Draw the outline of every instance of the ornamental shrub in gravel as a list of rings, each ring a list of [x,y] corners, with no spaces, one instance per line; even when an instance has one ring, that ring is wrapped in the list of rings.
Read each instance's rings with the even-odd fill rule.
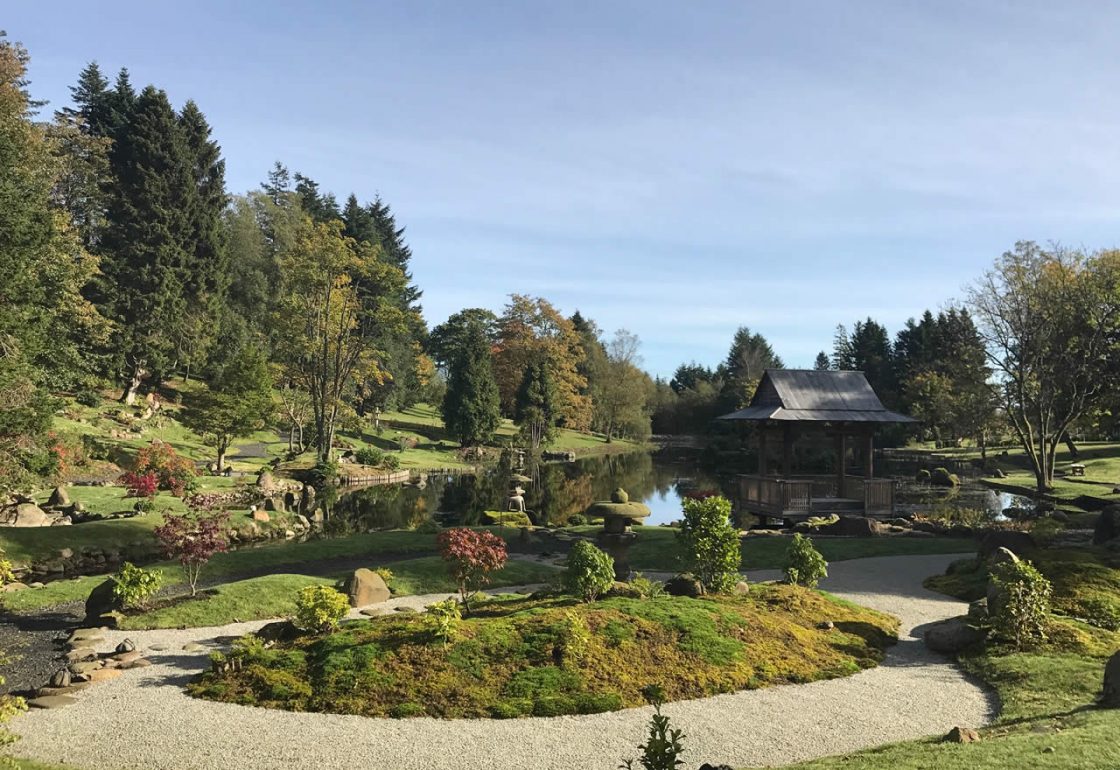
[[[334,631],[349,612],[349,601],[346,595],[332,587],[321,585],[303,587],[298,595],[295,623],[302,629],[324,633]]]
[[[587,602],[591,602],[611,588],[614,581],[614,563],[611,557],[587,541],[581,540],[575,543],[568,555],[563,580],[565,589]]]
[[[677,536],[684,552],[688,569],[698,577],[706,591],[713,593],[729,592],[740,579],[738,573],[742,559],[739,535],[730,518],[731,502],[722,496],[711,496],[701,499],[684,499],[683,504],[684,517]]]
[[[999,563],[992,572],[992,581],[999,594],[999,601],[995,603],[997,610],[990,620],[993,632],[996,636],[1009,642],[1017,649],[1023,649],[1046,638],[1052,588],[1050,581],[1027,561],[1010,562]]]

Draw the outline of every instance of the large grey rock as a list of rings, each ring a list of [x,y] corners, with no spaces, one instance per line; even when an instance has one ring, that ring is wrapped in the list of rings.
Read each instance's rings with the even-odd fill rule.
[[[46,506],[50,508],[59,508],[71,506],[71,501],[66,490],[60,486],[54,489],[46,502]]]
[[[14,527],[36,527],[51,526],[53,522],[53,517],[33,503],[20,503],[9,507],[0,512],[0,525]]]
[[[955,617],[932,625],[925,631],[924,638],[927,647],[933,651],[946,654],[956,654],[978,643],[984,639],[984,633],[969,623],[967,617]]]
[[[1094,530],[1093,543],[1099,545],[1120,538],[1120,505],[1110,505],[1103,509],[1099,515]]]
[[[988,566],[991,568],[1003,563],[1016,563],[1020,561],[1019,557],[1012,551],[1005,547],[1000,546],[988,557]]]
[[[965,727],[955,726],[950,731],[945,737],[944,741],[958,743],[968,743],[977,742],[981,740],[979,733],[974,729]]]
[[[390,591],[383,578],[379,574],[368,569],[362,568],[355,571],[349,579],[346,588],[351,607],[359,607],[386,602],[390,597]]]
[[[120,609],[119,601],[114,595],[115,582],[111,579],[106,579],[92,590],[85,604],[86,624],[102,623],[103,616]]]
[[[822,534],[856,537],[871,537],[881,535],[884,530],[883,525],[876,520],[870,518],[857,516],[841,516],[837,522],[821,529]]]
[[[981,558],[988,559],[997,549],[1004,548],[1021,557],[1028,556],[1037,549],[1037,545],[1031,536],[1026,532],[1012,531],[989,531],[981,538],[979,550]]]
[[[1120,650],[1111,656],[1105,667],[1102,695],[1100,705],[1109,708],[1120,708]]]
[[[698,597],[704,593],[704,589],[702,583],[694,576],[690,574],[682,574],[670,578],[665,584],[665,592],[673,596]]]

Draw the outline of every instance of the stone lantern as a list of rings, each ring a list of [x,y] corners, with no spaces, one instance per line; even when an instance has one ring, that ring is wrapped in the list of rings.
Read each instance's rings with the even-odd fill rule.
[[[632,525],[650,516],[651,512],[645,504],[630,502],[628,495],[624,489],[618,488],[612,493],[610,501],[600,501],[592,504],[587,510],[587,516],[604,518],[604,528],[597,538],[598,546],[611,556],[614,561],[615,576],[617,580],[624,581],[629,579],[630,571],[628,552],[637,536],[631,529]]]

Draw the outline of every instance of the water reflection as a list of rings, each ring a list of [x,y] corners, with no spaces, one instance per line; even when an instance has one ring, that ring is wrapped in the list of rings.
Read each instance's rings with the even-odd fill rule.
[[[338,535],[374,529],[414,527],[428,517],[437,516],[449,523],[470,525],[480,523],[484,510],[504,510],[509,493],[511,474],[519,473],[531,479],[522,483],[527,510],[535,524],[564,524],[572,514],[581,514],[595,501],[609,499],[611,491],[620,486],[627,490],[631,500],[643,502],[652,509],[648,524],[667,523],[681,518],[681,496],[692,489],[709,489],[733,492],[731,479],[721,480],[691,466],[659,461],[643,452],[583,459],[572,463],[527,463],[522,469],[504,465],[472,475],[428,475],[421,485],[371,487],[343,492],[331,510],[327,524],[328,534]]]

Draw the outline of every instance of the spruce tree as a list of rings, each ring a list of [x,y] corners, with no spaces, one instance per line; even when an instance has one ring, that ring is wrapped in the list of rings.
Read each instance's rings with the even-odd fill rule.
[[[542,444],[550,443],[554,439],[559,415],[559,405],[556,385],[545,361],[537,359],[527,367],[517,394],[515,408],[515,422],[519,425],[521,438],[526,441],[532,450],[538,450]]]
[[[442,405],[442,413],[446,430],[464,447],[480,445],[491,440],[500,423],[498,387],[494,376],[490,352],[490,345],[482,324],[471,324],[465,329],[463,344],[450,363],[447,388]]]
[[[186,146],[174,112],[165,93],[149,85],[138,97],[126,130],[119,132],[111,156],[115,190],[108,211],[109,222],[104,241],[100,297],[105,313],[118,323],[113,347],[117,355],[116,368],[125,390],[121,399],[130,404],[146,374],[163,375],[174,364],[174,336],[186,309],[185,272],[193,262],[193,251],[187,248],[192,230],[187,203],[195,193]]]
[[[111,136],[115,128],[112,109],[113,92],[109,89],[109,83],[102,73],[96,61],[88,63],[79,75],[78,84],[70,87],[71,99],[76,108],[65,108],[60,112],[70,118],[81,117],[84,131],[94,136],[103,137]]]
[[[832,369],[830,358],[824,351],[820,351],[817,355],[814,364],[814,369],[821,371]]]

